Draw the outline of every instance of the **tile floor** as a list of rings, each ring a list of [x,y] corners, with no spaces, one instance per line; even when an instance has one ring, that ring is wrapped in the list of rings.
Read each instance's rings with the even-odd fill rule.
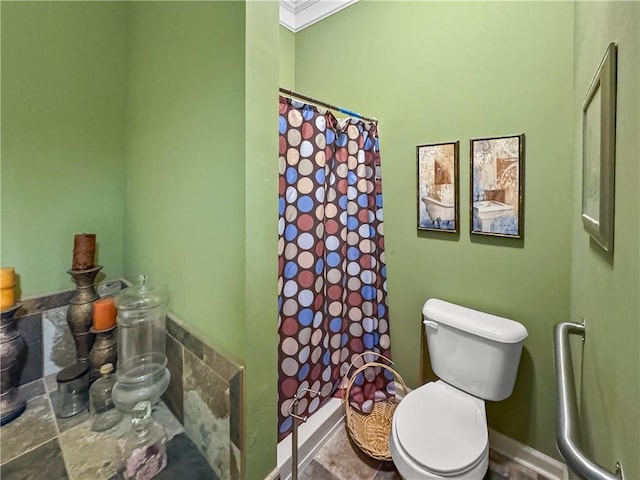
[[[309,465],[299,473],[299,480],[402,480],[393,463],[374,460],[362,453],[359,448],[352,443],[344,427],[333,435],[321,449]],[[490,451],[490,468],[483,480],[550,480],[545,477],[510,460],[496,452]]]

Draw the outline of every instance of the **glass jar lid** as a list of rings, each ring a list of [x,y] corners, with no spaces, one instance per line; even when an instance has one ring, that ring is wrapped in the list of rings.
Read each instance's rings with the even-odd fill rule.
[[[57,374],[57,383],[68,383],[81,377],[87,374],[90,368],[90,364],[85,361],[74,364],[63,369]]]
[[[157,285],[152,285],[148,284],[146,275],[142,273],[139,277],[139,284],[121,290],[115,299],[116,308],[119,310],[139,310],[152,309],[161,305],[168,303],[169,299],[169,295],[167,291],[164,287]]]

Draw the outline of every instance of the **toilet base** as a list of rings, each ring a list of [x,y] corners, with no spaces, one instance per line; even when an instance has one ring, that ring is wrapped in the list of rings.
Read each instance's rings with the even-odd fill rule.
[[[395,435],[391,434],[389,445],[393,462],[397,469],[401,477],[405,480],[423,480],[432,479],[455,480],[482,480],[488,469],[489,463],[488,446],[483,456],[482,460],[475,465],[472,469],[458,475],[450,476],[440,476],[425,470],[421,467],[415,464],[404,452],[397,448]]]

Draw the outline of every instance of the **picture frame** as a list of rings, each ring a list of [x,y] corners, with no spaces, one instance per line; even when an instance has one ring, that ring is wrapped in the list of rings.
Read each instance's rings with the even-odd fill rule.
[[[416,145],[417,181],[417,230],[435,231],[449,233],[459,233],[459,141]]]
[[[470,230],[472,234],[514,238],[523,238],[524,226],[524,150],[525,134],[516,135],[470,139]]]
[[[615,176],[615,139],[617,72],[617,44],[612,42],[608,46],[587,93],[582,109],[582,219],[583,227],[595,241],[599,245],[607,252],[613,253]]]

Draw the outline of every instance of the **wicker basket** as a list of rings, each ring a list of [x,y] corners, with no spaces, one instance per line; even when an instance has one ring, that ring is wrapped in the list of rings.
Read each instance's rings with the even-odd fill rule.
[[[389,447],[389,440],[392,428],[392,418],[399,401],[393,398],[382,401],[375,401],[371,413],[363,413],[353,408],[349,402],[351,388],[358,375],[369,367],[379,367],[387,370],[393,374],[404,390],[405,396],[408,392],[405,382],[397,372],[389,366],[378,362],[368,362],[357,369],[349,379],[343,397],[347,429],[354,443],[367,455],[378,460],[388,461],[392,459]],[[358,357],[368,354],[374,354],[387,360],[392,363],[389,359],[375,352],[367,352]]]

